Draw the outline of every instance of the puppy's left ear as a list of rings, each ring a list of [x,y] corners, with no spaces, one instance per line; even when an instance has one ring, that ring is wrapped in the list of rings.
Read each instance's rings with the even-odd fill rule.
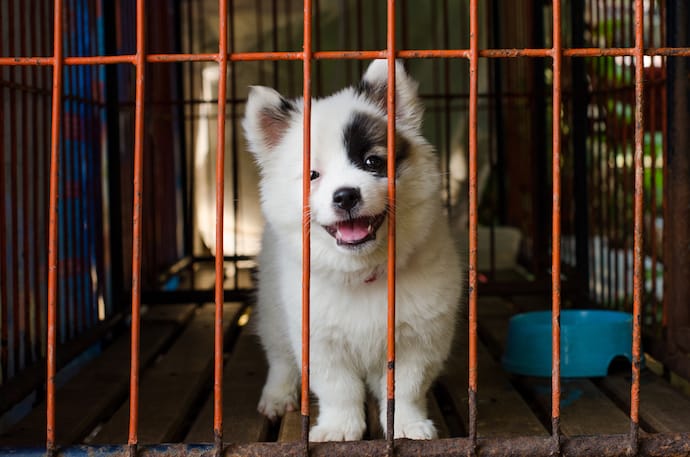
[[[251,152],[260,160],[263,154],[267,153],[278,145],[287,131],[297,109],[294,103],[284,98],[276,91],[270,88],[261,86],[251,86],[249,92],[244,118],[242,124]]]
[[[423,114],[423,109],[417,95],[418,83],[407,74],[401,61],[396,61],[395,65],[396,107],[396,121],[400,126],[418,130],[421,126]],[[356,87],[356,91],[377,105],[385,112],[387,107],[388,67],[386,59],[377,59],[370,64],[360,82]]]

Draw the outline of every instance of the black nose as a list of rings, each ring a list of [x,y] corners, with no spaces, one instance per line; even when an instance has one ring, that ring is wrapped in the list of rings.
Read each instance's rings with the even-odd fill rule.
[[[341,209],[346,210],[350,210],[356,206],[361,199],[361,195],[359,189],[355,188],[345,187],[336,190],[333,195],[333,202],[335,206]]]

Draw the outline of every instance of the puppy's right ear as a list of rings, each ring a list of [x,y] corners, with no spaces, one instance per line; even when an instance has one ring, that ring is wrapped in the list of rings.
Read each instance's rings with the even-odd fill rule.
[[[250,149],[258,158],[263,153],[272,149],[278,145],[289,127],[297,110],[297,106],[292,102],[284,98],[276,91],[270,88],[261,86],[250,86],[244,117],[242,124]]]

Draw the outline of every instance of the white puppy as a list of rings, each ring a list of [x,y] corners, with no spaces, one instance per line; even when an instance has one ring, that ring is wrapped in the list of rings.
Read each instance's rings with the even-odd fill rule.
[[[460,264],[439,197],[440,175],[434,150],[421,135],[422,110],[417,95],[417,85],[406,73],[401,63],[396,64],[396,206],[390,208],[387,191],[386,122],[387,65],[385,59],[372,62],[359,85],[312,102],[311,219],[311,388],[319,400],[319,418],[309,434],[312,441],[360,440],[365,430],[364,400],[367,387],[379,400],[383,429],[386,422],[387,215],[396,212],[397,259],[396,295],[395,436],[428,440],[437,434],[427,415],[426,394],[448,355],[453,335],[463,280]],[[260,169],[261,203],[266,222],[259,262],[257,326],[269,363],[269,371],[258,409],[272,420],[297,406],[301,349],[301,273],[303,100],[288,100],[268,87],[251,88],[243,124],[250,148]]]

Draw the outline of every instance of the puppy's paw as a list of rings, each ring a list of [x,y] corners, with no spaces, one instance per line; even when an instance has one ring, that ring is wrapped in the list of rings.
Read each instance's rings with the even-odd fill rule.
[[[269,389],[265,387],[258,405],[257,410],[273,422],[277,420],[277,418],[283,416],[286,411],[295,411],[297,408],[297,391],[287,391],[283,389],[277,390]]]
[[[364,422],[354,421],[347,421],[319,424],[311,428],[309,435],[309,440],[313,442],[338,441],[352,441],[361,440],[363,436],[365,428]]]
[[[437,431],[431,420],[427,419],[420,420],[401,424],[399,428],[396,423],[395,438],[405,438],[419,440],[433,439],[437,438]]]

